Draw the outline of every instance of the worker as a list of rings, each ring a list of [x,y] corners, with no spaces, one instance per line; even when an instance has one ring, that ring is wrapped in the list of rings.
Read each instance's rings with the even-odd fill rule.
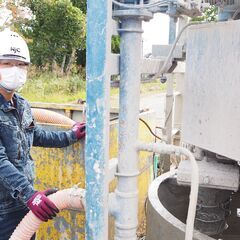
[[[30,153],[31,146],[49,147],[56,148],[65,147],[76,142],[85,136],[85,123],[76,123],[71,130],[54,132],[55,131],[47,131],[36,125],[28,102],[15,92],[25,84],[27,77],[27,72],[30,61],[29,50],[27,45],[23,38],[18,34],[9,30],[0,31],[0,240],[8,240],[16,227],[30,209],[41,221],[47,221],[55,216],[59,211],[52,201],[46,196],[57,191],[53,189],[38,191],[33,188],[34,177],[33,167],[34,163]]]

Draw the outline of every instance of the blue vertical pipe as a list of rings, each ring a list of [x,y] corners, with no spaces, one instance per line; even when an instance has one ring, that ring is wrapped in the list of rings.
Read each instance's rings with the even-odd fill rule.
[[[108,191],[107,174],[109,154],[109,102],[110,78],[106,71],[107,67],[108,45],[108,22],[109,4],[108,0],[88,0],[87,3],[87,83],[87,132],[85,150],[86,193],[86,240],[108,240],[108,206],[107,202],[108,196]]]
[[[173,44],[175,40],[176,36],[176,19],[174,17],[170,17],[169,26],[169,37],[168,42],[169,44]]]

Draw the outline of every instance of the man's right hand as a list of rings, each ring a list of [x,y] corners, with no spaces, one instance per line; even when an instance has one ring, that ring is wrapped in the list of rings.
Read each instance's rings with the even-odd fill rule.
[[[46,222],[56,216],[56,215],[59,211],[57,207],[55,205],[47,196],[48,195],[56,192],[58,190],[54,189],[50,189],[45,191],[39,192],[35,192],[31,198],[27,201],[27,207],[41,220],[45,222]]]

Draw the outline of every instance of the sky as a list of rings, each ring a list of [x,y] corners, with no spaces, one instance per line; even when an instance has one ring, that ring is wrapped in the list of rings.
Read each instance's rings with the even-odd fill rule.
[[[143,55],[146,55],[147,53],[151,53],[152,45],[155,44],[168,44],[168,40],[169,22],[169,18],[167,15],[158,13],[159,14],[155,14],[153,19],[151,21],[143,23],[143,31],[144,29],[143,38]]]

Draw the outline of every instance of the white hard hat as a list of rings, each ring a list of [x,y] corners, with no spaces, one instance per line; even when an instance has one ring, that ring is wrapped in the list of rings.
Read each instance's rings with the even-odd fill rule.
[[[9,29],[5,29],[5,30],[0,32],[0,60],[6,59],[9,60],[16,60],[24,62],[29,64],[30,62],[30,56],[28,47],[25,41],[18,33],[10,31]]]

